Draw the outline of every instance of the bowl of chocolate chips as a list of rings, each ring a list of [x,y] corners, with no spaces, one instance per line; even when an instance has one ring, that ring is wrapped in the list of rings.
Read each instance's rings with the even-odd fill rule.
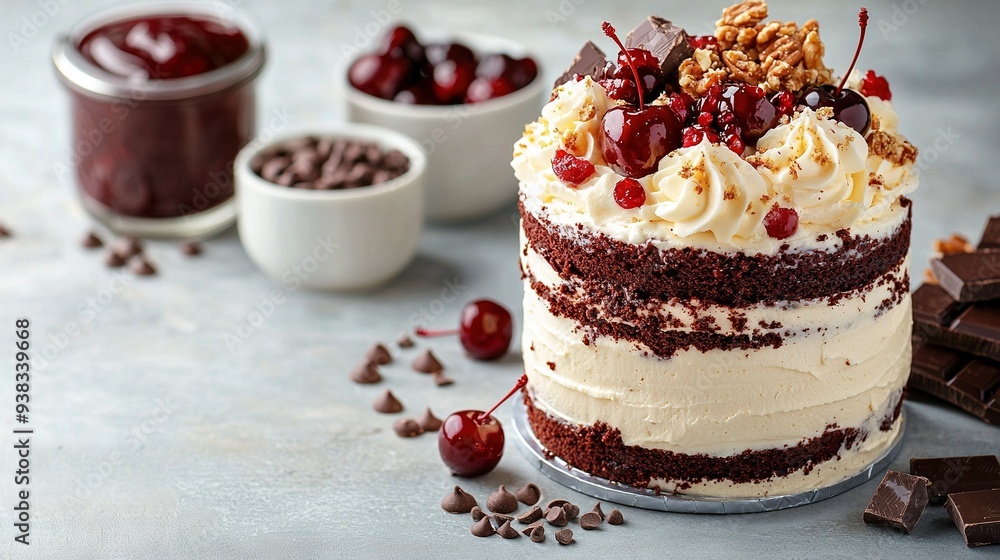
[[[425,156],[416,142],[394,131],[369,125],[345,124],[324,132],[304,132],[278,138],[263,145],[254,141],[241,151],[235,162],[239,238],[250,259],[269,276],[292,289],[300,287],[327,290],[355,290],[376,287],[397,275],[415,257],[423,223]]]

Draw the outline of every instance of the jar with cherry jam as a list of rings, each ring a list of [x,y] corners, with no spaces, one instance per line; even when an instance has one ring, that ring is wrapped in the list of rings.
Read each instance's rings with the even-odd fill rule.
[[[243,18],[202,3],[155,3],[111,9],[84,21],[57,42],[53,52],[53,63],[71,98],[72,137],[71,156],[84,207],[99,220],[120,233],[149,237],[204,237],[230,227],[235,218],[233,162],[240,149],[256,135],[256,107],[254,83],[265,62],[264,46],[252,26]]]

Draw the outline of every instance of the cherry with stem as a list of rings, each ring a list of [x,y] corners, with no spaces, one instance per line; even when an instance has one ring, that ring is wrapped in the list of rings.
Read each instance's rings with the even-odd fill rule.
[[[462,308],[460,326],[456,329],[435,330],[417,327],[415,334],[422,337],[430,337],[459,335],[461,344],[472,358],[483,360],[490,360],[498,358],[507,352],[513,335],[513,322],[510,312],[500,304],[491,300],[483,299],[471,302]]]

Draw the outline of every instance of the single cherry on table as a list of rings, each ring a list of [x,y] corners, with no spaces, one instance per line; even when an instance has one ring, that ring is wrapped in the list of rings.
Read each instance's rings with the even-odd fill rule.
[[[461,312],[459,329],[449,330],[432,330],[421,328],[414,330],[418,336],[442,336],[458,334],[462,345],[471,357],[481,360],[490,360],[498,358],[507,352],[513,335],[513,322],[510,312],[499,303],[486,299],[479,299],[466,304]]]
[[[445,419],[439,431],[438,440],[439,453],[444,463],[454,473],[461,476],[473,477],[485,474],[494,469],[502,457],[505,439],[502,425],[492,414],[497,408],[527,384],[527,375],[522,375],[511,390],[488,411],[466,410],[453,413]]]

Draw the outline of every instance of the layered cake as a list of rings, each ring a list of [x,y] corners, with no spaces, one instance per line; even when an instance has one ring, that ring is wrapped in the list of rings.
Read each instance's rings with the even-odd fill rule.
[[[665,18],[649,17],[621,41],[609,23],[603,29],[620,53],[610,62],[594,43],[587,43],[552,92],[551,100],[514,146],[513,168],[519,181],[524,302],[523,358],[529,382],[524,392],[531,429],[548,452],[575,469],[628,485],[699,496],[729,498],[785,495],[827,486],[861,471],[886,452],[901,431],[900,409],[911,360],[909,287],[910,193],[917,187],[916,150],[899,132],[886,79],[847,69],[842,80],[824,65],[818,23],[770,21],[764,1],[749,1],[725,9],[713,36],[691,36]]]

